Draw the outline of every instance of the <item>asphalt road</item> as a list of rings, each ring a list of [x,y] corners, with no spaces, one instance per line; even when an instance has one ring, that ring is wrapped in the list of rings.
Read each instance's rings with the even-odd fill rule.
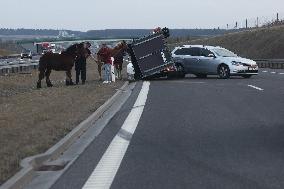
[[[133,135],[124,134],[123,138],[130,142],[119,168],[112,181],[111,188],[136,189],[145,188],[156,188],[225,189],[254,189],[263,188],[280,189],[284,187],[284,70],[271,70],[260,70],[260,74],[249,79],[245,79],[238,77],[227,80],[223,80],[212,77],[205,79],[199,79],[192,77],[179,80],[156,80],[150,82],[150,87],[142,115]],[[74,189],[82,188],[89,179],[89,177],[101,160],[103,155],[120,129],[129,113],[137,107],[132,108],[142,86],[142,82],[140,82],[127,102],[98,137],[52,187],[54,189]]]

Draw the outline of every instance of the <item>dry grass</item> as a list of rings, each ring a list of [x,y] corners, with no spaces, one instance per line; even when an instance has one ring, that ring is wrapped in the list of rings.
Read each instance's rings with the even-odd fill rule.
[[[6,56],[11,54],[13,53],[5,49],[0,49],[0,58],[2,56]]]
[[[53,88],[46,88],[46,84],[43,82],[43,89],[39,90],[35,89],[37,77],[37,71],[34,71],[30,74],[18,74],[0,77],[0,158],[0,185],[19,170],[19,162],[23,158],[44,152],[56,143],[82,121],[91,114],[116,92],[116,89],[120,88],[124,82],[122,81],[110,84],[103,84],[99,81],[95,63],[88,62],[87,80],[86,85],[82,85],[66,87],[64,83],[65,76],[64,72],[52,72],[51,76],[54,86]]]
[[[246,31],[228,34],[221,36],[210,38],[201,39],[182,42],[178,44],[173,44],[176,46],[184,44],[197,44],[206,45],[221,46],[233,51],[240,55],[244,57],[255,59],[284,59],[284,26],[276,26],[269,28],[262,28]]]

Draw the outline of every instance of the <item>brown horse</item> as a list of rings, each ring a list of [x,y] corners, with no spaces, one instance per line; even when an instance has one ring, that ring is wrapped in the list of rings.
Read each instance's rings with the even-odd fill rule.
[[[117,78],[121,80],[122,78],[122,72],[123,58],[125,54],[125,51],[122,51],[120,52],[114,56],[114,64],[116,72]]]
[[[128,48],[128,47],[127,43],[123,40],[123,41],[113,48],[109,48],[110,53],[111,57],[114,57],[119,54],[123,52],[126,52]],[[101,76],[103,57],[100,57],[97,53],[97,58],[98,70],[100,78],[101,79],[102,77]]]
[[[39,79],[37,83],[37,88],[41,88],[41,80],[45,78],[46,76],[46,81],[47,87],[51,87],[53,86],[51,82],[49,77],[51,73],[51,70],[61,71],[65,71],[66,73],[66,85],[73,85],[71,71],[75,61],[78,56],[84,55],[85,51],[83,45],[79,44],[74,44],[69,47],[64,51],[60,54],[56,53],[52,53],[50,52],[45,54],[40,58],[39,63]]]

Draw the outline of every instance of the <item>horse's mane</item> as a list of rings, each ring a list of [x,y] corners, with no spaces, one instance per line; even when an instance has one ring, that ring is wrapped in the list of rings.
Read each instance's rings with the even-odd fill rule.
[[[76,43],[72,45],[67,48],[67,49],[62,52],[62,54],[73,54],[76,50],[78,46],[78,44]]]

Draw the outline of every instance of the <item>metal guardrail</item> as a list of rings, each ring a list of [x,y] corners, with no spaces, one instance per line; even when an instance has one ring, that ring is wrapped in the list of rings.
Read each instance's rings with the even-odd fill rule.
[[[257,59],[255,60],[259,67],[260,68],[264,68],[279,69],[284,69],[284,59]]]
[[[15,73],[28,72],[34,69],[38,69],[38,59],[37,61],[27,62],[26,63],[20,62],[15,62],[11,64],[8,64],[0,65],[0,75],[6,75],[11,73]]]
[[[14,55],[4,56],[0,56],[0,59],[4,59],[15,58],[19,58],[22,56],[20,54],[16,54]]]

